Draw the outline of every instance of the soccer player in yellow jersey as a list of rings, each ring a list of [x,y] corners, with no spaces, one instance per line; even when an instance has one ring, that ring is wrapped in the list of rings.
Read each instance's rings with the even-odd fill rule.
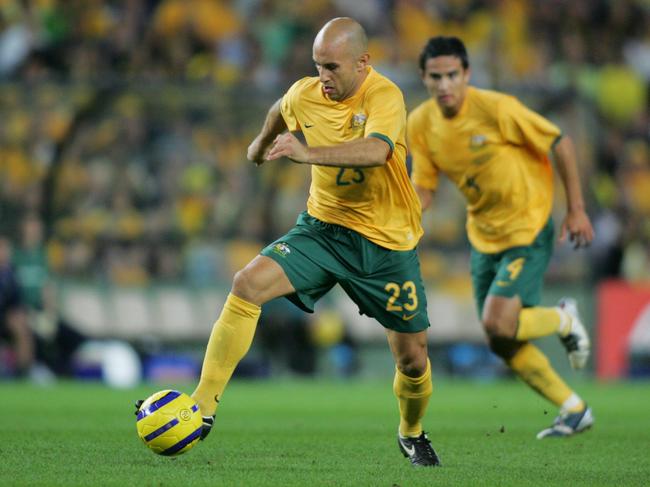
[[[295,162],[312,165],[312,182],[306,211],[299,216],[295,227],[267,247],[235,276],[229,296],[210,336],[198,386],[193,394],[204,416],[204,434],[208,432],[224,389],[236,365],[249,349],[263,304],[276,297],[285,296],[302,309],[312,313],[315,302],[338,283],[359,307],[360,312],[372,317],[385,327],[388,342],[396,363],[394,390],[399,407],[398,447],[414,466],[435,466],[440,462],[420,424],[432,390],[431,372],[427,352],[426,330],[429,325],[425,295],[415,246],[422,234],[420,204],[406,171],[406,111],[402,94],[398,87],[370,66],[365,32],[357,22],[349,18],[337,18],[328,22],[318,33],[313,44],[313,59],[319,76],[300,79],[270,108],[261,131],[248,148],[248,159],[259,164],[285,157]],[[306,144],[296,136],[299,131]]]
[[[573,435],[590,427],[594,421],[591,409],[556,373],[545,356],[529,340],[553,334],[559,335],[568,353],[571,365],[577,369],[585,367],[590,347],[589,337],[579,318],[575,301],[569,298],[562,299],[557,307],[539,307],[544,272],[551,256],[554,242],[551,209],[553,198],[553,176],[548,154],[553,154],[567,198],[567,214],[561,226],[560,241],[568,235],[576,248],[588,245],[593,237],[593,229],[585,211],[572,141],[553,124],[523,105],[516,98],[498,92],[477,89],[468,85],[471,73],[464,44],[456,37],[435,37],[430,39],[422,51],[419,62],[422,79],[431,96],[408,116],[407,132],[409,149],[413,159],[412,179],[424,210],[429,206],[441,171],[457,186],[467,201],[467,231],[471,246],[471,270],[474,293],[480,317],[492,350],[531,388],[559,407],[560,414],[553,425],[537,434],[538,438]]]

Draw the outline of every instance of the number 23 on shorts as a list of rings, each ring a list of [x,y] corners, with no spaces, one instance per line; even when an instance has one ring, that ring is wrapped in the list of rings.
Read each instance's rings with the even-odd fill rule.
[[[406,281],[400,286],[398,283],[392,282],[387,283],[384,288],[390,295],[388,298],[386,305],[386,311],[399,312],[405,311],[401,318],[406,321],[408,321],[419,313],[413,313],[418,307],[417,287],[413,281]],[[398,304],[398,300],[402,294],[403,291],[406,295],[406,299],[402,305]],[[412,314],[407,314],[406,312],[410,312]]]

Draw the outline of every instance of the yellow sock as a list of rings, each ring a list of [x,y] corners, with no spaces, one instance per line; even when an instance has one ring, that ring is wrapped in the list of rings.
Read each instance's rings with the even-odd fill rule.
[[[515,339],[519,341],[525,341],[558,333],[564,336],[569,332],[571,321],[570,316],[559,308],[543,307],[531,307],[520,310],[518,327]]]
[[[191,396],[197,401],[203,416],[214,415],[219,400],[236,366],[248,351],[252,342],[256,326],[261,312],[261,308],[236,296],[229,294],[220,316],[214,325],[209,339],[204,359],[199,384]]]
[[[525,343],[510,360],[508,364],[517,375],[533,389],[541,395],[559,407],[565,406],[565,403],[574,393],[559,376],[551,366],[546,356],[536,347],[530,343]],[[571,404],[572,409],[582,409],[577,405]]]
[[[407,436],[414,437],[419,436],[422,432],[421,420],[426,410],[433,388],[431,378],[431,368],[429,360],[427,358],[427,367],[425,372],[421,377],[415,378],[408,377],[396,369],[393,387],[394,392],[398,400],[400,415],[399,433],[403,436]]]

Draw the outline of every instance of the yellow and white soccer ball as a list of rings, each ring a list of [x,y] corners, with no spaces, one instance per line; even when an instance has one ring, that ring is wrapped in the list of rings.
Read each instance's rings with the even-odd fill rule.
[[[202,417],[197,403],[187,394],[174,390],[163,390],[155,393],[145,400],[138,411],[136,426],[138,435],[142,440],[154,453],[167,456],[179,455],[188,451],[196,444],[200,437],[202,429]]]

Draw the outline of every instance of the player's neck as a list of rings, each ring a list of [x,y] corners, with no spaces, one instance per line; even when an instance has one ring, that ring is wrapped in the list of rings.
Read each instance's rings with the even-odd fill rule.
[[[349,94],[340,100],[343,102],[352,98],[359,92],[364,83],[368,77],[370,72],[370,66],[367,66],[359,77],[359,78],[351,90]]]

